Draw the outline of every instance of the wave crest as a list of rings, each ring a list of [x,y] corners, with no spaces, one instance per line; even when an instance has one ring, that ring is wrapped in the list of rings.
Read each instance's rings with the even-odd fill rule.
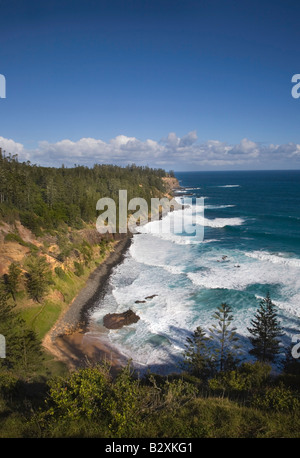
[[[295,267],[300,267],[300,259],[283,256],[281,256],[278,252],[277,254],[273,254],[268,252],[260,251],[252,251],[254,252],[249,252],[245,253],[246,256],[263,261],[265,261],[278,264],[282,264]]]
[[[239,217],[229,218],[221,218],[209,219],[199,215],[197,215],[196,218],[196,222],[197,224],[209,227],[216,228],[223,228],[227,226],[238,226],[242,225],[245,221],[244,219]]]

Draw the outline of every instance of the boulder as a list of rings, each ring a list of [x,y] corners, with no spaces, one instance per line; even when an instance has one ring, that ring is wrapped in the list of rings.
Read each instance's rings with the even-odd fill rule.
[[[157,294],[153,294],[153,295],[145,297],[145,299],[151,299],[157,296]]]
[[[122,313],[118,313],[108,314],[104,316],[103,320],[103,324],[106,328],[111,329],[119,329],[126,325],[129,325],[137,322],[140,318],[140,317],[136,315],[131,309],[128,310]]]

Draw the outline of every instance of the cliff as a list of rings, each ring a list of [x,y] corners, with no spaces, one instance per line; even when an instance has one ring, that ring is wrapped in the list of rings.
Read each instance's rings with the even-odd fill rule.
[[[174,190],[180,189],[180,185],[176,177],[163,177],[162,179],[168,196],[172,196]]]

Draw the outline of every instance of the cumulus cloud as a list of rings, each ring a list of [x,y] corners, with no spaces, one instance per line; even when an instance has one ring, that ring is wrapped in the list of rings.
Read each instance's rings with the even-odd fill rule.
[[[0,137],[0,146],[2,150],[13,155],[17,154],[19,156],[25,159],[26,154],[24,148],[24,146],[20,143],[13,141],[15,140],[5,138],[1,136]]]
[[[248,156],[249,157],[257,157],[260,155],[261,149],[257,143],[247,139],[248,138],[245,138],[240,141],[240,143],[236,145],[232,148],[229,151],[230,154],[244,154]]]
[[[189,146],[196,142],[197,140],[197,136],[196,131],[191,131],[186,135],[182,137],[179,141],[179,147],[182,147]]]
[[[82,138],[76,141],[65,139],[52,143],[45,141],[41,141],[36,149],[26,149],[24,145],[11,139],[0,137],[0,145],[7,153],[18,154],[21,160],[26,160],[43,165],[59,166],[63,163],[67,166],[72,166],[76,163],[91,166],[96,163],[106,163],[122,165],[133,163],[155,167],[171,168],[177,170],[201,170],[217,168],[222,169],[255,168],[291,168],[299,166],[300,152],[300,144],[290,143],[278,145],[274,144],[265,145],[243,137],[238,143],[232,145],[219,140],[209,140],[199,143],[196,131],[191,131],[180,138],[173,131],[159,141],[151,139],[142,140],[124,135],[119,135],[107,142],[94,138]]]

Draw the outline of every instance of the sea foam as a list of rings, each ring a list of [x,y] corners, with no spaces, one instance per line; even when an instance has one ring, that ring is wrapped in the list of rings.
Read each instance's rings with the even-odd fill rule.
[[[231,218],[221,218],[209,219],[202,216],[196,216],[196,223],[200,225],[206,226],[214,228],[223,228],[227,226],[237,226],[242,225],[245,221],[244,219],[239,217]]]
[[[229,188],[240,187],[240,185],[235,185],[237,184],[233,185],[221,185],[216,187],[225,188]]]
[[[281,254],[279,253],[275,254],[267,252],[261,251],[255,251],[251,252],[246,252],[245,255],[252,258],[277,264],[282,264],[288,266],[300,267],[300,259],[298,258],[294,258],[290,257],[283,253]]]
[[[279,309],[279,319],[283,323],[286,335],[295,327],[300,316],[300,259],[291,253],[285,253],[285,249],[292,251],[293,246],[286,247],[284,237],[280,243],[274,238],[265,218],[265,214],[259,212],[261,199],[244,199],[243,193],[227,191],[221,188],[237,188],[241,185],[226,184],[218,187],[203,183],[200,175],[201,193],[209,195],[209,205],[198,205],[173,212],[172,218],[179,219],[184,216],[189,224],[196,223],[207,228],[207,239],[197,241],[191,237],[170,232],[162,233],[158,231],[160,222],[151,222],[139,228],[140,233],[133,237],[131,246],[122,264],[118,265],[110,278],[107,294],[101,301],[94,315],[100,324],[105,313],[122,312],[130,308],[141,318],[136,324],[108,332],[107,337],[112,345],[128,358],[132,358],[134,366],[147,369],[148,365],[159,371],[177,370],[177,361],[181,358],[187,336],[200,325],[205,331],[211,326],[213,313],[223,300],[233,308],[234,324],[244,347],[248,342],[248,328],[261,299],[270,291],[272,300]],[[188,191],[196,189],[187,179]],[[257,234],[253,233],[254,221],[258,224]],[[175,198],[184,205],[185,196]],[[169,213],[163,220],[168,224],[171,217]],[[276,216],[281,207],[276,203],[275,211]],[[254,193],[256,186],[253,179],[253,186],[248,186]],[[234,182],[235,178],[228,178],[227,183]],[[223,200],[226,194],[231,195],[230,199]],[[230,207],[235,206],[234,215]],[[265,234],[264,238],[258,237],[261,233]],[[243,213],[236,213],[240,207]],[[220,182],[226,183],[227,177]],[[283,225],[283,230],[283,237],[286,232]]]

